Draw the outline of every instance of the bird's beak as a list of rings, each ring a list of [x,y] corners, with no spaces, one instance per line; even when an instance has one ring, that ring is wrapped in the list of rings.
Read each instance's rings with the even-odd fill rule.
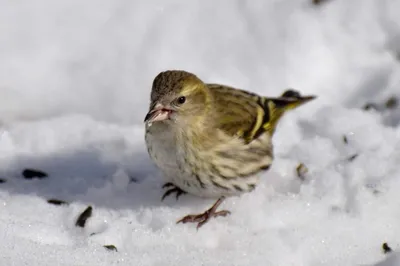
[[[172,111],[171,109],[167,108],[160,104],[157,104],[149,111],[145,117],[144,122],[151,123],[158,121],[163,121],[169,119],[170,115]]]

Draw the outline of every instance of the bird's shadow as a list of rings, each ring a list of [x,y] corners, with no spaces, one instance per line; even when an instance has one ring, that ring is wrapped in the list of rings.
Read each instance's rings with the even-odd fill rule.
[[[79,202],[84,204],[113,209],[136,209],[161,206],[188,204],[197,199],[188,195],[181,195],[187,199],[176,201],[174,194],[161,202],[161,197],[165,191],[162,187],[165,182],[161,174],[151,161],[146,150],[132,151],[129,156],[124,158],[125,163],[115,161],[105,161],[101,150],[87,148],[72,150],[64,150],[45,155],[19,155],[12,158],[6,168],[1,170],[0,178],[6,181],[0,184],[0,189],[7,191],[13,195],[34,195],[40,197],[45,201],[49,199],[58,199],[70,203]],[[21,173],[27,168],[39,170],[45,172],[48,176],[42,179],[25,179]]]

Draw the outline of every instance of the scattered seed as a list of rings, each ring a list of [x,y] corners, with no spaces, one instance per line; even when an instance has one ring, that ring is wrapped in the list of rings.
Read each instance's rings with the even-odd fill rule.
[[[0,183],[5,183],[6,181],[6,179],[0,178]]]
[[[377,111],[384,111],[385,107],[387,109],[394,109],[399,105],[399,101],[397,97],[393,96],[391,96],[386,102],[382,104],[372,103],[366,103],[363,108],[365,110],[369,110],[373,109]]]
[[[312,0],[312,4],[317,5],[319,5],[325,2],[327,2],[327,0]]]
[[[388,245],[386,242],[384,244],[383,242],[382,249],[385,255],[386,254],[392,252],[392,250]]]
[[[393,109],[397,107],[398,105],[398,99],[394,96],[391,97],[386,101],[385,106],[387,109]]]
[[[129,175],[130,180],[129,178],[129,183],[137,183],[138,182],[137,178],[130,176]]]
[[[77,220],[75,225],[79,227],[84,227],[87,220],[89,218],[92,216],[92,206],[88,206],[80,215]]]
[[[31,179],[35,178],[42,179],[48,177],[47,173],[44,172],[39,170],[33,169],[25,169],[22,173],[25,179]]]
[[[351,162],[352,161],[358,157],[358,154],[355,154],[347,158],[347,161]]]
[[[300,179],[304,181],[305,179],[305,175],[307,174],[308,170],[308,168],[302,163],[300,163],[296,168],[297,175]]]
[[[375,184],[366,184],[365,187],[366,188],[370,191],[373,193],[371,194],[377,195],[381,193],[381,191],[379,191],[376,187],[378,186]]]
[[[62,200],[54,199],[50,199],[46,201],[48,202],[48,203],[56,205],[69,205],[67,204],[69,203]]]
[[[104,245],[103,247],[107,249],[107,250],[114,251],[118,252],[117,248],[113,245]]]
[[[366,110],[372,110],[370,109],[378,110],[379,108],[377,104],[373,103],[368,103],[364,105],[363,109]]]
[[[371,192],[375,195],[377,195],[381,193],[382,192],[376,189],[375,189]]]

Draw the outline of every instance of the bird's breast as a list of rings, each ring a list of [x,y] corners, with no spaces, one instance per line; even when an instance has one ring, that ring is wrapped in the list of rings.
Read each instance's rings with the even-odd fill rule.
[[[197,141],[190,138],[192,136],[186,132],[172,131],[165,127],[157,126],[154,124],[146,129],[146,142],[150,156],[163,173],[168,180],[187,192],[191,194],[203,197],[214,197],[238,195],[253,190],[259,181],[259,174],[267,170],[272,162],[272,148],[269,136],[263,136],[249,144],[235,138],[229,137],[214,136],[217,140],[212,148],[205,149],[197,145],[192,145]]]
[[[154,123],[150,126],[146,125],[145,141],[149,155],[156,165],[164,174],[168,178],[171,176],[176,175],[178,167],[176,155],[176,146],[174,133],[168,126],[161,123]]]

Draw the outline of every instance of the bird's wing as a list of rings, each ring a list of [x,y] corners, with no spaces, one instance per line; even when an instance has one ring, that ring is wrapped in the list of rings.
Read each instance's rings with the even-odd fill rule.
[[[207,84],[212,95],[213,102],[212,106],[213,110],[213,128],[217,128],[221,130],[226,134],[242,138],[248,143],[257,138],[264,132],[266,131],[266,126],[270,119],[268,104],[266,98],[260,96],[246,91],[236,89],[229,87],[216,84]]]
[[[302,97],[298,92],[290,90],[284,92],[281,97],[273,98],[262,97],[256,94],[226,86],[215,84],[206,84],[210,89],[214,103],[212,104],[213,108],[212,126],[221,130],[226,134],[233,136],[237,136],[243,139],[248,143],[260,137],[263,133],[267,132],[272,136],[275,130],[277,123],[285,111],[292,109],[316,97],[312,96]]]

